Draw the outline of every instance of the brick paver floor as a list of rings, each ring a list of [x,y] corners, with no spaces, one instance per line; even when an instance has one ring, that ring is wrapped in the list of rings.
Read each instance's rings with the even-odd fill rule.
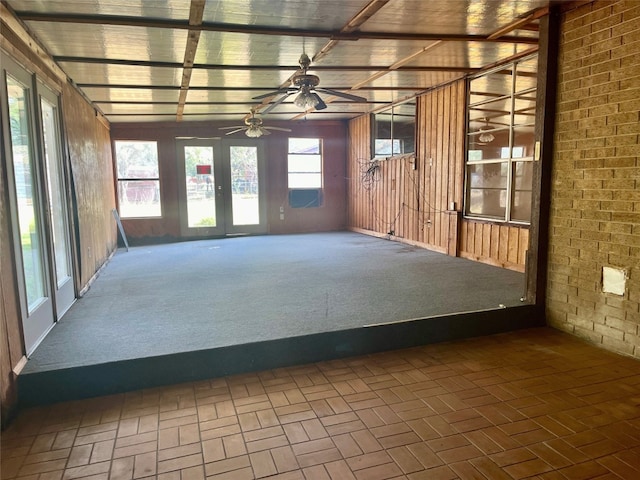
[[[552,329],[542,328],[448,343],[151,389],[25,410],[2,435],[2,479],[41,480],[80,479],[237,480],[263,478],[283,480],[482,479],[640,479],[640,361],[619,356]]]

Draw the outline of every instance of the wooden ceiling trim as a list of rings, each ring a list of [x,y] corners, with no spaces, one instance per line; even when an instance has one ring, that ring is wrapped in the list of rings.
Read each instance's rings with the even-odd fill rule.
[[[361,11],[352,17],[340,31],[342,33],[350,33],[359,28],[389,2],[389,0],[371,0]],[[335,39],[331,39],[327,44],[323,46],[317,54],[313,57],[312,61],[316,62],[328,54],[328,52],[336,46],[339,40]]]
[[[537,46],[528,49],[524,51],[500,60],[500,61],[487,65],[479,70],[480,73],[486,72],[493,69],[506,64],[511,63],[515,61],[538,52],[539,48]],[[509,70],[504,74],[512,74],[511,70]],[[527,72],[521,72],[520,75],[525,76]],[[531,74],[532,77],[536,77],[538,74]]]
[[[189,88],[194,63],[200,36],[200,30],[190,30],[188,35],[183,64],[183,72],[179,98],[176,116],[176,121],[181,122],[184,113],[184,109]],[[205,4],[205,0],[192,0],[190,5],[189,26],[194,27],[200,25],[203,19]]]
[[[356,90],[369,83],[393,71],[397,70],[405,64],[413,60],[419,56],[437,47],[443,43],[442,41],[437,41],[413,53],[389,66],[387,70],[373,75],[367,79],[354,85],[350,90]]]
[[[549,13],[549,7],[544,7],[533,11],[533,12],[523,18],[517,19],[496,31],[488,36],[488,40],[495,40],[524,26],[529,24],[534,21],[539,19]]]
[[[0,5],[0,16],[2,24],[16,35],[20,41],[24,43],[46,68],[61,82],[67,83],[67,76],[63,70],[56,64],[48,53],[31,35],[10,9],[2,2]]]
[[[75,85],[81,88],[108,88],[150,90],[179,90],[181,87],[174,85],[146,85],[124,84],[108,84],[86,83],[79,83]],[[260,91],[271,90],[271,88],[265,87],[232,87],[210,86],[190,86],[189,90],[198,91]],[[420,87],[411,87],[397,86],[383,87],[363,86],[358,90],[373,91],[415,91],[420,90]],[[352,87],[344,86],[339,86],[335,87],[325,87],[334,90],[348,90]]]
[[[96,58],[88,57],[55,56],[54,61],[64,63],[81,63],[111,65],[139,66],[163,68],[183,68],[185,64],[176,62],[150,61]],[[193,64],[191,68],[198,70],[263,71],[298,70],[300,66],[260,65],[241,65],[219,64]],[[375,66],[361,65],[314,65],[312,70],[319,71],[381,71],[386,70],[390,67],[379,65]],[[472,73],[480,69],[476,68],[457,66],[414,66],[412,67],[400,67],[396,70],[403,71],[428,72],[428,71],[449,72],[467,72]]]
[[[190,25],[187,21],[167,19],[142,19],[138,17],[107,15],[61,14],[49,14],[37,12],[21,11],[16,11],[16,15],[24,21],[35,21],[69,23],[107,25],[114,25],[155,28],[197,30],[202,31],[298,37],[306,37],[329,38],[333,40],[346,40],[353,41],[361,39],[385,40],[450,41],[462,41],[489,42],[527,44],[538,44],[538,39],[533,37],[503,36],[492,38],[486,35],[410,33],[360,31],[346,32],[330,30],[283,28],[235,24],[227,24],[212,22],[203,22],[198,25]]]

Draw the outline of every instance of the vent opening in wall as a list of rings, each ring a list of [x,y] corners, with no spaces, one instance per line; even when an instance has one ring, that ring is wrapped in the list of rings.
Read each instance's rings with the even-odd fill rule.
[[[602,275],[602,289],[603,293],[609,293],[617,295],[625,295],[627,274],[624,269],[603,266]]]

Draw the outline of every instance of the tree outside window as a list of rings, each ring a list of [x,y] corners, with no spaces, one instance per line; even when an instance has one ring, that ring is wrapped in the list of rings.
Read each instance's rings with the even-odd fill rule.
[[[157,146],[157,141],[116,141],[115,146],[117,169],[119,212],[120,217],[127,218],[162,217]]]

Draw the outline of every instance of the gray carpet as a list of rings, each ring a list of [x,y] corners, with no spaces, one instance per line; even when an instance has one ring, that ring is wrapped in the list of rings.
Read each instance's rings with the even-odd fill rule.
[[[97,279],[88,293],[75,304],[32,355],[25,368],[25,373],[96,364],[275,339],[455,313],[521,305],[524,278],[523,274],[352,232],[244,237],[177,243],[119,250]]]

